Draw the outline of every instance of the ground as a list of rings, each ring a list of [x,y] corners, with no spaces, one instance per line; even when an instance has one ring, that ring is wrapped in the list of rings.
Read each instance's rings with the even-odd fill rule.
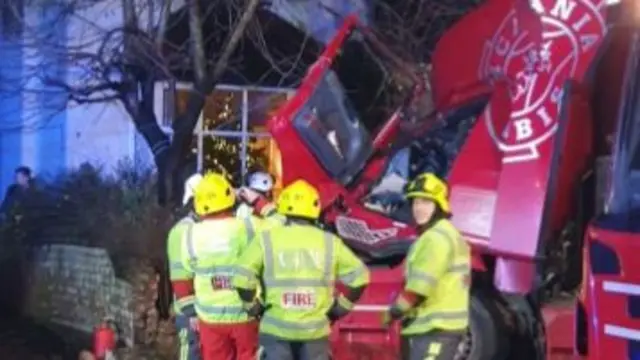
[[[0,317],[0,352],[2,360],[63,360],[71,358],[73,350],[65,346],[61,338],[49,330],[38,325],[33,322],[15,315],[3,314]]]

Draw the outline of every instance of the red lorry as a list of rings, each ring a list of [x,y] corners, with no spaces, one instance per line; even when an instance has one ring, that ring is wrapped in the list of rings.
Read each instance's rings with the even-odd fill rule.
[[[369,29],[360,26],[356,17],[348,17],[310,70],[296,93],[267,124],[281,151],[284,184],[302,177],[319,188],[324,208],[323,223],[343,238],[371,267],[372,283],[352,314],[334,326],[334,359],[397,359],[398,328],[384,329],[379,323],[380,314],[402,287],[402,260],[416,235],[401,190],[406,179],[424,171],[433,171],[449,180],[454,222],[473,247],[473,274],[470,331],[460,349],[462,359],[485,360],[516,359],[640,359],[640,267],[633,267],[633,258],[640,247],[640,77],[640,33],[635,28],[607,23],[608,4],[598,0],[537,0],[528,5],[520,0],[488,0],[443,35],[432,57],[432,70],[427,77],[423,68],[408,65],[386,48]],[[428,92],[432,95],[435,113],[429,105]]]

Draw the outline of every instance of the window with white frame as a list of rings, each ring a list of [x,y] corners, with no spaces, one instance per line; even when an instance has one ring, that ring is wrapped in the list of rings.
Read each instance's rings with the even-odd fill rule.
[[[223,85],[219,85],[207,98],[199,120],[195,129],[192,148],[197,157],[197,164],[200,171],[213,170],[227,173],[236,186],[242,184],[248,172],[258,169],[268,171],[276,177],[278,188],[281,171],[280,156],[277,146],[268,133],[266,127],[266,121],[293,93],[293,89]],[[162,127],[169,133],[175,114],[185,110],[191,88],[188,84],[177,83],[174,90],[170,85],[164,84],[162,88],[162,114],[159,118]],[[169,95],[175,92],[175,96]]]

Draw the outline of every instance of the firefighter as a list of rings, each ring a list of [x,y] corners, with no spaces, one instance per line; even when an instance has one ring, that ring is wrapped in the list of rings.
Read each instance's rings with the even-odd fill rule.
[[[193,219],[197,219],[197,215],[195,213],[193,206],[193,198],[195,189],[203,179],[202,175],[198,173],[191,175],[185,182],[184,187],[183,199],[182,201],[183,207],[186,207],[189,211],[189,216]]]
[[[248,192],[254,192],[256,196],[267,201],[272,201],[272,192],[274,184],[274,178],[267,172],[258,171],[249,175],[246,189],[242,188]],[[245,200],[238,206],[236,213],[240,218],[248,217],[254,213],[253,202],[247,202],[247,199],[241,196],[241,200]]]
[[[247,227],[253,226],[253,234],[270,229],[275,226],[280,226],[285,222],[286,218],[282,215],[278,213],[272,199],[273,187],[273,178],[270,174],[262,172],[256,172],[250,177],[249,186],[239,189],[238,196],[242,201],[246,209],[242,212],[243,214],[250,213],[245,219],[247,223]]]
[[[460,342],[467,329],[469,320],[469,299],[470,253],[469,246],[449,220],[451,215],[448,200],[448,189],[447,184],[430,172],[420,175],[406,187],[406,197],[412,201],[412,213],[421,235],[411,247],[406,259],[404,288],[391,305],[389,311],[384,313],[382,321],[385,326],[394,320],[402,320],[402,359],[413,360],[453,360]]]
[[[283,189],[276,203],[277,211],[286,217],[286,222],[281,226],[276,226],[258,235],[239,259],[233,279],[233,285],[244,302],[248,313],[252,316],[261,317],[260,330],[260,343],[262,355],[268,360],[286,360],[299,359],[328,360],[330,323],[346,315],[360,297],[369,281],[369,273],[363,263],[334,235],[319,229],[316,225],[321,209],[318,191],[304,180],[298,180]],[[348,290],[334,298],[334,283],[338,279]],[[264,286],[264,299],[255,297],[258,282]]]
[[[177,329],[180,342],[180,347],[179,360],[196,360],[200,359],[200,346],[196,329],[195,317],[190,318],[184,310],[193,306],[193,296],[184,293],[184,288],[191,288],[192,276],[184,267],[181,260],[182,241],[184,237],[185,229],[192,223],[196,222],[196,216],[193,210],[193,190],[203,178],[200,174],[195,174],[188,178],[185,184],[183,202],[183,206],[189,210],[189,214],[183,218],[170,230],[167,242],[167,246],[169,265],[169,275],[174,293],[174,301],[175,323]],[[176,294],[182,294],[182,296],[176,296]]]
[[[258,340],[258,322],[244,311],[242,302],[230,285],[235,263],[238,257],[246,248],[249,240],[242,220],[234,216],[235,193],[230,184],[223,175],[215,173],[207,173],[196,188],[194,194],[194,208],[200,219],[197,223],[190,224],[187,228],[182,253],[182,264],[193,276],[193,286],[187,294],[195,294],[195,302],[189,314],[197,315],[202,354],[203,360],[254,360],[257,354]]]

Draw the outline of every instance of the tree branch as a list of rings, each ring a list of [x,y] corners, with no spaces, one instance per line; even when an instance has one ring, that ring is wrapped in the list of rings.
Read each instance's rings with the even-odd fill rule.
[[[259,5],[260,0],[250,0],[242,15],[234,27],[211,73],[202,80],[204,81],[195,83],[195,90],[189,98],[186,110],[178,120],[173,122],[174,136],[170,151],[171,156],[167,161],[166,175],[163,178],[173,195],[170,200],[175,202],[179,201],[180,187],[176,172],[180,160],[189,150],[192,134],[204,105],[205,99],[205,95],[214,90],[216,84],[222,76],[228,64],[229,60],[236,49]]]
[[[204,79],[206,75],[206,71],[205,46],[203,38],[202,25],[202,20],[198,0],[189,0],[187,4],[189,11],[189,24],[191,47],[195,77],[196,83],[201,83]]]

